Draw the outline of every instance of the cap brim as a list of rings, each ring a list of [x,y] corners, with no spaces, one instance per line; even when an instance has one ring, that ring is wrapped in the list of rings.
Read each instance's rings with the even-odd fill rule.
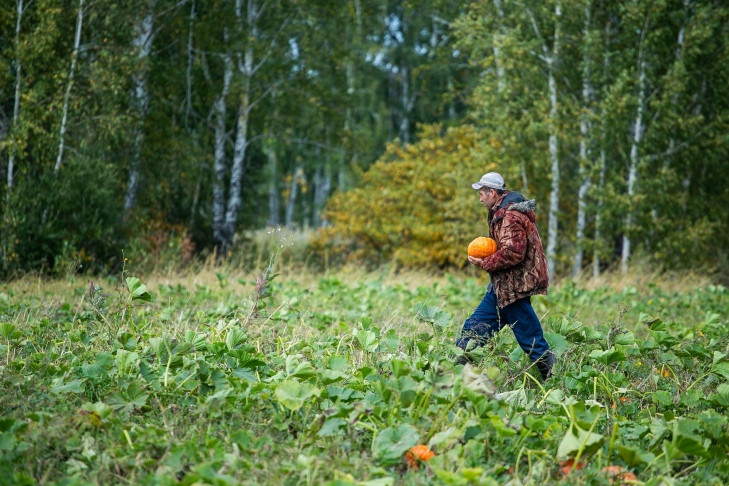
[[[472,186],[473,189],[479,190],[483,187],[484,187],[481,183],[477,182],[478,183],[473,183]]]

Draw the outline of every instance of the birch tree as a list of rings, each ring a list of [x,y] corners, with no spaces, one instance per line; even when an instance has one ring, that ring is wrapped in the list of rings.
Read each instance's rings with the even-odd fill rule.
[[[646,93],[646,78],[645,41],[648,28],[648,17],[641,31],[638,46],[637,71],[638,81],[636,89],[636,112],[632,130],[632,139],[627,180],[627,198],[629,205],[626,212],[622,245],[621,264],[621,273],[626,274],[628,270],[628,263],[631,253],[631,234],[634,217],[634,209],[632,202],[635,192],[635,186],[637,178],[638,166],[640,159],[640,148],[645,128],[643,116]]]
[[[135,36],[132,43],[133,48],[137,53],[137,66],[133,78],[132,105],[135,109],[138,118],[133,133],[132,161],[129,173],[124,205],[125,212],[129,212],[134,206],[138,190],[142,160],[142,149],[144,137],[144,122],[148,113],[150,96],[147,84],[148,68],[150,54],[154,37],[154,21],[156,0],[148,0],[146,11],[135,27]]]
[[[599,151],[599,173],[597,187],[597,198],[595,213],[593,247],[592,275],[595,279],[601,274],[601,257],[603,234],[603,209],[605,186],[607,171],[608,125],[606,109],[606,102],[603,98],[600,103]],[[609,81],[609,76],[611,64],[611,53],[610,49],[611,35],[611,20],[609,15],[605,23],[603,34],[602,73],[602,92],[607,91],[606,87]]]
[[[278,181],[278,157],[273,138],[270,134],[264,141],[264,150],[268,164],[267,173],[268,181],[268,218],[267,225],[271,227],[277,227],[280,223],[280,205]]]
[[[580,120],[579,162],[578,177],[580,183],[577,195],[578,206],[577,211],[576,234],[575,242],[576,246],[572,272],[572,277],[577,277],[582,270],[584,249],[585,229],[586,221],[587,195],[592,183],[592,164],[591,143],[592,139],[591,126],[591,121],[593,117],[592,106],[591,62],[591,7],[589,1],[584,8],[584,23],[582,39],[582,108]]]
[[[548,89],[549,107],[548,125],[549,129],[549,139],[548,144],[551,169],[551,184],[548,220],[548,241],[546,251],[547,266],[550,278],[555,278],[555,264],[558,234],[560,179],[560,164],[558,130],[557,126],[558,108],[558,94],[556,82],[556,72],[560,54],[561,2],[557,0],[554,7],[554,28],[553,41],[551,49],[541,34],[537,21],[530,9],[526,9],[535,34],[540,41],[542,53],[539,57],[546,64]]]
[[[241,187],[243,176],[245,159],[249,141],[249,124],[251,105],[251,81],[258,67],[254,67],[254,58],[253,45],[250,41],[246,43],[242,54],[239,49],[236,55],[238,75],[242,78],[240,90],[235,135],[236,133],[230,176],[229,192],[227,201],[222,233],[225,239],[222,243],[222,248],[230,248],[236,230],[238,214],[241,203]],[[238,38],[242,38],[245,33],[255,42],[258,38],[258,29],[257,24],[260,13],[256,0],[248,0],[244,19],[243,0],[236,0],[235,7],[235,13],[238,31]]]
[[[66,88],[63,101],[61,123],[59,133],[59,145],[57,157],[53,172],[58,173],[62,163],[65,140],[66,126],[68,114],[68,107],[70,100],[71,93],[80,44],[83,21],[84,0],[79,0],[76,25],[75,31],[73,48],[71,56],[71,60]]]
[[[227,169],[226,150],[226,143],[227,135],[226,126],[227,100],[233,75],[233,60],[230,53],[225,53],[220,56],[223,62],[223,78],[222,86],[213,106],[214,122],[214,159],[213,196],[212,200],[213,208],[213,236],[219,257],[225,257],[233,236],[226,234],[225,215],[226,204],[225,199],[225,186]],[[224,30],[223,37],[226,41],[228,37]]]
[[[24,11],[24,5],[23,0],[16,0],[16,13],[15,36],[14,44],[15,46],[15,84],[12,122],[8,131],[13,137],[13,129],[17,127],[20,111],[20,107],[22,84],[22,63],[20,55],[20,35],[22,18]],[[7,170],[7,180],[6,203],[10,198],[13,187],[13,177],[15,169],[16,143],[13,140],[9,145],[9,154]]]

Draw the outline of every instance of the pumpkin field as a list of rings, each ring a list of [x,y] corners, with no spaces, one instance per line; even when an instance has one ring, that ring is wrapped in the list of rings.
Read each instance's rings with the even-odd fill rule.
[[[454,365],[459,350],[452,344],[463,322],[482,297],[487,281],[464,272],[440,276],[346,271],[322,273],[289,272],[279,275],[270,270],[247,274],[221,270],[181,277],[123,275],[118,279],[94,280],[78,277],[48,282],[30,278],[0,285],[0,484],[228,484],[347,485],[430,484],[463,485],[520,484],[729,484],[729,317],[729,289],[694,280],[673,287],[669,278],[631,285],[560,282],[546,296],[532,299],[548,340],[559,359],[553,378],[543,383],[507,329],[478,352],[474,365]]]

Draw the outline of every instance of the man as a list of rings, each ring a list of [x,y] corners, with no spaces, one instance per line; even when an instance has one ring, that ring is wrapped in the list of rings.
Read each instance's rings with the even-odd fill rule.
[[[531,295],[546,294],[549,281],[544,250],[535,223],[535,200],[526,200],[519,192],[508,191],[502,176],[495,172],[489,172],[471,186],[479,192],[481,203],[489,209],[488,218],[490,236],[497,241],[497,251],[484,259],[468,256],[469,262],[489,272],[491,280],[483,300],[464,324],[461,335],[456,344],[464,350],[464,355],[458,357],[457,364],[464,364],[470,360],[466,350],[485,344],[493,335],[507,325],[511,327],[520,346],[535,364],[544,380],[550,377],[556,359],[544,337],[542,327],[530,301]]]

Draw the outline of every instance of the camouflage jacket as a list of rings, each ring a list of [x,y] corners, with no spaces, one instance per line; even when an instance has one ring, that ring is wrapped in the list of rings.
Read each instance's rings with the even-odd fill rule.
[[[489,212],[489,235],[497,241],[498,247],[496,252],[483,260],[482,268],[489,272],[497,298],[499,307],[503,308],[519,299],[538,294],[546,294],[549,282],[546,260],[541,240],[535,225],[535,200],[526,200],[520,193],[506,191]]]

